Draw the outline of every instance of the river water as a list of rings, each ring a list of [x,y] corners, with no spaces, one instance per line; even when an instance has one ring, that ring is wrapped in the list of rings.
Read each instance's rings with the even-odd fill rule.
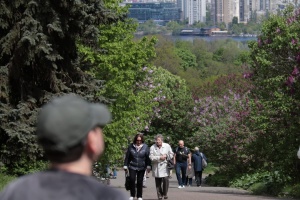
[[[240,37],[222,36],[206,36],[208,37],[200,36],[179,36],[181,35],[176,36],[168,35],[163,36],[166,37],[170,38],[174,41],[179,40],[188,41],[192,42],[197,39],[204,40],[210,42],[218,40],[225,40],[230,39],[237,42],[238,47],[241,48],[248,48],[248,45],[247,45],[249,41],[257,41],[257,37]],[[135,36],[138,38],[142,37],[144,36]]]
[[[191,42],[196,39],[201,39],[207,41],[224,40],[231,39],[235,41],[243,43],[247,43],[248,41],[252,41],[252,40],[256,41],[257,39],[257,37],[239,37],[221,36],[212,36],[208,37],[198,36],[169,36],[174,40],[178,40],[191,41]]]
[[[206,37],[200,36],[168,36],[166,37],[171,37],[173,41],[179,40],[188,41],[192,42],[197,39],[204,40],[208,42],[212,42],[218,40],[225,40],[230,39],[236,42],[237,42],[237,44],[238,48],[243,49],[249,49],[248,46],[248,42],[251,41],[257,41],[257,37],[239,37],[221,36],[210,36]]]

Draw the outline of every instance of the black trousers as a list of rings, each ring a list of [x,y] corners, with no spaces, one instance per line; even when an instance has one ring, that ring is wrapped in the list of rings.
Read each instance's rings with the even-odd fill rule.
[[[200,186],[202,182],[202,171],[195,171],[195,177],[197,185],[198,186]]]
[[[145,170],[140,170],[140,171],[129,169],[130,181],[130,196],[133,197],[142,198],[143,183],[143,179],[145,172]],[[137,180],[136,188],[135,186],[135,180]]]
[[[160,198],[164,196],[167,196],[169,185],[169,177],[165,177],[159,178],[155,177],[155,181],[157,194],[158,198]]]

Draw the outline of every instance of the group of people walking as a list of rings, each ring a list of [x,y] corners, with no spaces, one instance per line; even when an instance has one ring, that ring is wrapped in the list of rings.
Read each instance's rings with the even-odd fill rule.
[[[142,200],[143,186],[143,178],[147,169],[148,174],[152,169],[152,174],[155,179],[156,190],[158,199],[168,199],[169,179],[171,170],[168,167],[168,160],[173,160],[174,165],[178,182],[178,188],[180,189],[184,188],[188,181],[187,172],[192,171],[195,175],[195,179],[198,187],[201,186],[202,172],[203,171],[202,164],[202,159],[208,160],[207,159],[204,154],[200,152],[198,147],[195,147],[193,155],[188,148],[184,146],[184,141],[180,140],[178,143],[178,147],[173,151],[171,147],[168,143],[163,142],[163,136],[160,134],[155,136],[155,143],[149,148],[144,142],[144,135],[139,133],[134,137],[132,145],[131,143],[127,150],[124,162],[124,171],[129,172],[130,180],[130,196],[129,200],[133,200],[136,196],[138,200]],[[191,178],[189,184],[192,185]]]

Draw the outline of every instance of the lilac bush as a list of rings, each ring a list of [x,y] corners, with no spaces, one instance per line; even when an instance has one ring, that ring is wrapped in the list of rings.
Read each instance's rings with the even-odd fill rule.
[[[237,168],[241,171],[247,166],[251,166],[251,156],[247,154],[247,150],[248,144],[255,140],[255,136],[250,131],[248,127],[248,120],[251,109],[249,103],[249,92],[242,95],[233,92],[229,90],[228,95],[224,95],[223,97],[213,97],[211,96],[203,98],[195,99],[195,105],[192,113],[191,113],[193,126],[198,127],[198,129],[191,138],[189,142],[196,146],[200,146],[201,150],[208,154],[211,160],[224,167],[232,167]]]

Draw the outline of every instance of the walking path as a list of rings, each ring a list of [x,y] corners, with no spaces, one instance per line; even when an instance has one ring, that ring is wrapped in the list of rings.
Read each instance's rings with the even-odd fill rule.
[[[194,186],[190,187],[186,187],[182,189],[178,189],[177,179],[173,172],[173,177],[170,181],[170,186],[168,194],[169,200],[280,200],[286,200],[288,199],[260,196],[256,196],[252,195],[247,191],[239,189],[222,187],[213,187],[205,185],[201,187],[196,187]],[[155,185],[155,180],[150,171],[150,176],[151,177],[147,178],[146,184],[147,188],[143,188],[143,200],[157,200]],[[118,188],[123,191],[126,191],[124,185],[125,181],[125,177],[124,172],[118,170],[118,175],[117,179],[110,179],[110,186]],[[128,193],[129,196],[129,190]]]

